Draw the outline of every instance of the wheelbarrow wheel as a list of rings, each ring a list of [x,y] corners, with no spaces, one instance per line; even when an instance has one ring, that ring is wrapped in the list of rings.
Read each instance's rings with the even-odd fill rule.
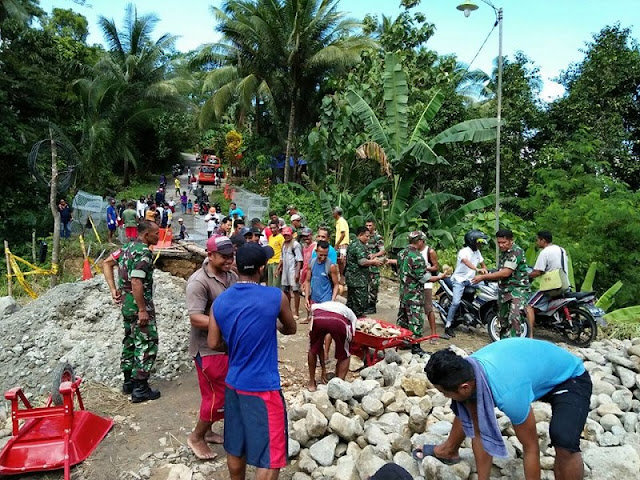
[[[52,400],[53,404],[59,406],[63,404],[63,398],[59,391],[60,385],[64,382],[68,381],[72,382],[75,381],[75,377],[73,368],[70,364],[60,363],[56,368],[53,373],[52,394]]]

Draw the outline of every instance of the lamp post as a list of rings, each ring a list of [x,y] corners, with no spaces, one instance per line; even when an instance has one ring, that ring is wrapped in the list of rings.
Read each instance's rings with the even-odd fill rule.
[[[495,222],[496,232],[500,227],[499,219],[500,215],[500,172],[501,168],[500,161],[501,131],[502,88],[503,62],[503,55],[502,51],[503,41],[503,8],[498,8],[489,0],[480,0],[484,3],[492,8],[496,16],[495,25],[499,26],[499,42],[498,65],[497,98],[497,117],[496,146],[496,193]],[[456,7],[463,12],[465,17],[469,17],[472,11],[478,10],[478,6],[470,1],[466,1]],[[498,260],[499,254],[499,250],[496,244],[496,261]]]

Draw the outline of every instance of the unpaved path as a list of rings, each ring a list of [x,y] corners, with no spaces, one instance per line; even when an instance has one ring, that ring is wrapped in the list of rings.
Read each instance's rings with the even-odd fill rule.
[[[186,442],[186,437],[194,425],[199,405],[199,393],[195,371],[182,374],[177,380],[170,382],[153,382],[154,386],[161,390],[163,396],[159,400],[136,405],[129,403],[125,397],[117,392],[98,385],[87,385],[84,394],[87,407],[97,413],[114,417],[116,421],[114,428],[89,459],[73,470],[73,479],[108,480],[142,478],[137,476],[142,466],[149,465],[151,456],[155,465],[151,470],[151,480],[166,480],[169,471],[160,465],[175,463],[199,464],[192,455],[180,456]],[[306,352],[307,346],[308,324],[300,324],[296,336],[280,337],[280,368],[284,392],[296,392],[305,387],[307,380]],[[377,318],[394,322],[397,310],[397,283],[383,279],[380,296]],[[469,333],[460,332],[451,342],[466,350],[476,350],[489,342],[486,330]],[[219,458],[203,467],[206,479],[228,480],[223,448],[217,444],[213,448]],[[57,480],[63,478],[56,471],[45,474],[20,477],[31,480]],[[449,345],[451,341],[439,340],[438,345],[422,344],[425,350],[434,351]],[[290,466],[282,473],[281,478],[290,479],[295,468]],[[216,425],[217,431],[221,431],[222,425]]]

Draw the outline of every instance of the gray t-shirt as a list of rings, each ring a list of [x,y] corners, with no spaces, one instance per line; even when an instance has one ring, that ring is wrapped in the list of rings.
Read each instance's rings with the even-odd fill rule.
[[[294,240],[288,244],[287,243],[283,244],[282,251],[282,268],[281,285],[286,286],[298,286],[298,284],[295,280],[295,269],[297,262],[303,262],[303,257],[301,245],[296,241]]]
[[[213,303],[217,296],[237,282],[237,275],[233,272],[226,272],[220,276],[210,273],[207,267],[208,259],[203,262],[202,267],[192,274],[187,283],[186,292],[186,301],[189,314],[197,313],[202,314],[209,315]],[[189,349],[189,355],[195,357],[198,353],[202,356],[214,355],[224,353],[210,349],[207,344],[207,337],[208,331],[191,326]]]

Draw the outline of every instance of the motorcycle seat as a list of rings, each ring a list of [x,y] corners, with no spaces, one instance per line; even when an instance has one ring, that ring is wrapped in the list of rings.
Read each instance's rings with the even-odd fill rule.
[[[568,292],[563,295],[566,298],[574,298],[578,300],[594,295],[594,292]]]

